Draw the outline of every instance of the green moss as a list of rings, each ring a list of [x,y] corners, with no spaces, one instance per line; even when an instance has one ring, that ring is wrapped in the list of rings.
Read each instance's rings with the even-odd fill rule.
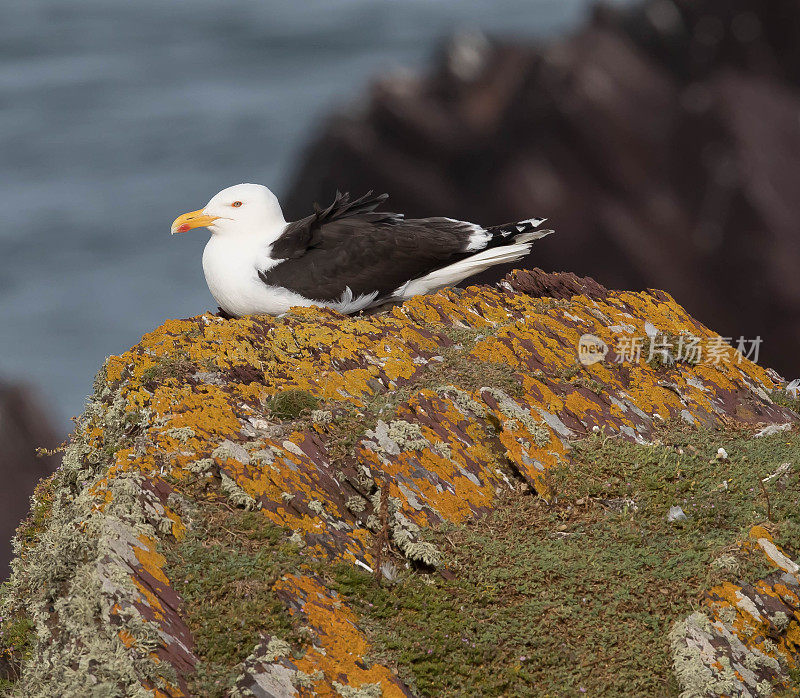
[[[458,327],[446,325],[427,325],[430,330],[444,335],[450,339],[455,345],[466,351],[470,351],[477,342],[489,336],[493,336],[500,330],[514,323],[512,321],[491,326],[479,327]]]
[[[16,533],[17,540],[23,549],[32,545],[38,540],[44,530],[49,519],[53,504],[55,475],[51,475],[38,483],[31,498],[31,510],[29,515],[20,525]]]
[[[796,666],[788,670],[788,686],[783,690],[777,693],[773,693],[774,698],[789,698],[790,696],[795,697],[800,695],[800,666]]]
[[[0,692],[11,688],[18,678],[21,667],[25,660],[29,658],[34,641],[35,624],[23,612],[17,612],[8,617],[0,617]],[[0,593],[0,600],[5,594],[7,588],[5,584],[3,589]],[[4,604],[0,603],[0,608]]]
[[[575,378],[582,371],[582,365],[577,361],[566,367],[555,372],[555,375],[562,380],[568,382]]]
[[[347,406],[336,414],[329,424],[325,426],[328,435],[327,448],[332,462],[341,462],[346,456],[351,455],[355,446],[368,429],[374,427],[378,420],[377,416],[362,414]]]
[[[606,386],[601,382],[591,377],[591,375],[583,365],[576,361],[572,364],[564,368],[554,371],[552,375],[559,380],[570,383],[575,386],[583,387],[597,394],[601,394],[606,390]]]
[[[599,395],[601,395],[607,388],[604,384],[599,381],[581,376],[574,381],[573,382],[574,385],[585,388]]]
[[[800,413],[800,397],[796,398],[787,393],[785,389],[780,388],[770,392],[769,396],[775,404],[789,408],[796,412]]]
[[[487,337],[495,335],[499,331],[514,324],[514,321],[488,327],[472,328],[466,327],[462,328],[436,324],[427,326],[430,331],[447,336],[454,344],[441,350],[442,360],[429,362],[424,373],[414,382],[413,387],[435,389],[444,386],[454,386],[470,393],[484,386],[496,387],[518,397],[523,393],[518,371],[505,364],[478,360],[470,353],[476,344]]]
[[[144,384],[154,382],[160,383],[171,378],[181,378],[195,371],[197,367],[189,361],[188,356],[184,353],[178,353],[173,355],[153,357],[156,363],[143,371],[141,379]]]
[[[454,386],[468,392],[472,392],[484,386],[490,386],[502,390],[510,395],[520,397],[523,393],[522,385],[519,372],[506,364],[478,361],[468,354],[450,349],[444,353],[444,361],[431,365],[422,387],[433,389],[444,384]]]
[[[267,406],[274,417],[284,420],[294,420],[299,418],[305,413],[310,413],[318,408],[319,400],[309,392],[304,390],[292,389],[283,391],[271,397],[267,403]]]
[[[262,633],[297,643],[287,611],[272,590],[274,583],[284,574],[297,571],[302,561],[297,548],[288,542],[288,531],[272,524],[259,512],[231,510],[209,502],[198,506],[194,527],[182,542],[174,544],[164,551],[168,562],[167,574],[184,599],[183,615],[196,642],[195,652],[201,660],[191,684],[190,695],[223,696],[232,687],[242,663],[258,644]]]
[[[641,445],[599,435],[575,446],[570,464],[553,472],[550,480],[559,498],[552,505],[519,493],[499,502],[495,513],[477,522],[428,532],[428,540],[445,554],[442,563],[454,578],[410,572],[392,585],[377,587],[369,574],[343,565],[330,572],[331,583],[361,614],[377,658],[392,664],[421,695],[584,696],[677,695],[680,691],[673,677],[669,633],[675,622],[690,616],[708,588],[724,574],[753,581],[769,571],[763,556],[736,545],[753,525],[766,521],[766,504],[757,482],[781,463],[800,460],[800,435],[793,431],[754,440],[750,431],[697,430],[673,424],[656,434],[660,445]],[[800,513],[796,505],[798,475],[792,481],[769,491],[777,541],[794,557]],[[666,512],[675,504],[682,506],[689,520],[677,526],[666,521]],[[713,459],[720,445],[730,453],[727,463]],[[634,500],[636,507],[614,507],[616,500]]]
[[[660,332],[645,337],[641,350],[641,356],[651,368],[656,370],[663,367],[669,367],[675,364],[677,359],[675,353],[680,341],[680,335],[673,333],[665,333]]]

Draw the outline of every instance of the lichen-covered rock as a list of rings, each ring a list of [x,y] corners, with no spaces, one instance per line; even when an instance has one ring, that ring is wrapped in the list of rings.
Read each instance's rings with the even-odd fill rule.
[[[768,531],[759,525],[749,532],[753,545],[761,549],[769,562],[777,571],[752,585],[727,583],[711,589],[706,609],[676,623],[670,635],[676,673],[686,696],[734,696],[752,697],[770,695],[774,686],[780,684],[788,666],[794,666],[800,647],[800,567],[775,546]]]
[[[246,649],[228,687],[212,681],[212,689],[237,695],[411,695],[411,690],[388,665],[373,656],[358,617],[317,572],[318,565],[345,564],[372,571],[381,555],[386,578],[398,562],[429,570],[439,564],[439,551],[422,535],[426,527],[471,520],[491,511],[498,494],[526,489],[548,501],[556,496],[547,473],[555,466],[569,463],[571,443],[595,432],[647,443],[659,423],[677,420],[695,425],[796,423],[798,415],[770,399],[781,379],[731,351],[728,360],[696,364],[658,360],[660,353],[623,362],[612,348],[603,360],[586,366],[577,361],[579,339],[588,334],[614,348],[620,335],[643,338],[697,336],[704,345],[719,343],[715,334],[694,320],[664,292],[609,292],[589,280],[544,278],[530,272],[513,274],[497,287],[444,290],[374,316],[345,317],[327,309],[299,308],[282,318],[256,317],[227,320],[211,315],[167,322],[122,356],[110,357],[97,377],[94,394],[54,477],[39,486],[31,517],[18,534],[12,578],[3,595],[3,617],[30,633],[6,648],[10,691],[20,695],[186,695],[197,691],[198,649],[187,610],[175,574],[187,585],[212,572],[181,553],[181,542],[200,531],[206,505],[242,512],[286,534],[273,545],[299,562],[295,571],[266,566],[258,553],[244,562],[262,571],[257,589],[234,569],[230,592],[247,600],[257,593],[271,595],[271,613],[296,635],[291,642],[266,630]],[[776,549],[766,532],[756,542],[783,571],[751,588],[715,588],[704,622],[692,616],[673,631],[677,673],[690,696],[701,679],[708,695],[722,695],[730,686],[775,680],[798,653],[797,566]],[[220,536],[239,534],[226,525],[217,528]],[[734,647],[735,641],[751,649],[746,657]],[[556,288],[559,298],[540,296]],[[241,627],[260,619],[241,618]],[[294,390],[293,399],[275,399]]]

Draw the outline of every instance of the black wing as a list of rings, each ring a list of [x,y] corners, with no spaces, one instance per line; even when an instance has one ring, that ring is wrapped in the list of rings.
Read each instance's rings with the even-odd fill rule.
[[[304,255],[307,250],[320,242],[323,227],[339,220],[361,216],[371,218],[370,213],[374,215],[373,221],[384,220],[402,219],[402,215],[389,213],[374,214],[374,210],[388,198],[388,194],[374,195],[372,191],[352,202],[348,193],[344,194],[337,191],[334,202],[325,209],[321,209],[318,204],[314,204],[315,213],[305,218],[288,224],[282,235],[273,245],[270,255],[275,259],[293,259]]]
[[[475,253],[464,251],[474,227],[469,224],[444,218],[406,220],[399,214],[374,211],[387,195],[374,196],[370,193],[351,202],[348,195],[338,194],[333,204],[325,210],[317,208],[314,215],[289,225],[283,235],[272,245],[271,258],[286,260],[258,275],[265,284],[289,289],[307,298],[322,301],[339,301],[348,286],[355,297],[377,292],[377,298],[387,298],[408,281]]]

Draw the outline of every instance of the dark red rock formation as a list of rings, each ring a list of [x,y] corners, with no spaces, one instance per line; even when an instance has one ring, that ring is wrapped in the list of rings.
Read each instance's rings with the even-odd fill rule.
[[[358,192],[373,188],[390,192],[392,206],[413,216],[446,215],[491,223],[545,214],[559,234],[539,243],[527,265],[555,269],[568,268],[613,287],[665,287],[702,320],[732,338],[763,336],[762,359],[793,377],[795,348],[800,342],[800,248],[796,231],[800,218],[800,95],[795,86],[800,75],[800,5],[791,1],[652,0],[632,10],[597,9],[589,26],[574,35],[542,46],[488,41],[475,36],[455,39],[439,57],[429,75],[417,78],[386,78],[372,86],[367,109],[334,117],[309,152],[286,203],[289,215],[305,215],[311,200],[327,201],[338,187]]]
[[[557,272],[549,273],[537,268],[530,270],[515,270],[506,276],[504,281],[511,289],[537,297],[546,297],[560,299],[568,299],[576,295],[583,295],[596,299],[605,299],[608,295],[608,290],[593,279],[588,277],[581,278],[572,273],[564,272]]]
[[[39,447],[53,448],[58,442],[47,417],[29,389],[16,385],[0,384],[0,478],[2,482],[0,489],[0,581],[8,576],[8,566],[11,556],[11,539],[17,526],[30,509],[29,499],[37,482],[54,471],[58,464],[58,458],[50,456],[38,457],[35,450]]]

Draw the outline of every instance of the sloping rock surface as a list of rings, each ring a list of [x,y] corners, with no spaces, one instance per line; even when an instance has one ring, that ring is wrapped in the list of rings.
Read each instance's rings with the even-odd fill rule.
[[[696,425],[792,425],[798,415],[770,399],[782,380],[729,349],[721,360],[691,363],[663,349],[657,338],[697,337],[704,348],[721,353],[717,335],[692,318],[665,292],[610,292],[591,280],[534,272],[515,272],[499,285],[446,290],[373,316],[347,317],[316,308],[296,309],[282,318],[252,317],[229,321],[209,314],[166,322],[123,355],[110,357],[98,375],[94,393],[56,475],[37,489],[30,520],[17,536],[13,578],[4,595],[4,616],[22,618],[31,630],[27,652],[4,659],[18,695],[186,695],[199,660],[180,591],[170,577],[163,548],[190,534],[198,482],[228,507],[249,509],[287,531],[309,565],[277,579],[273,588],[293,626],[301,626],[308,639],[301,652],[291,652],[284,638],[264,634],[242,665],[233,695],[411,695],[409,689],[389,667],[374,659],[357,616],[315,572],[313,563],[340,563],[372,570],[385,542],[387,555],[429,571],[439,563],[438,551],[420,534],[425,527],[469,520],[491,511],[498,493],[520,487],[547,500],[554,498],[547,471],[569,461],[572,442],[596,431],[646,443],[658,423],[677,420]],[[686,688],[706,679],[707,695],[734,679],[718,676],[721,656],[731,655],[727,667],[747,664],[749,674],[733,677],[745,687],[780,678],[779,661],[795,661],[798,635],[797,565],[781,554],[764,530],[753,538],[781,570],[752,589],[716,589],[703,621],[694,615],[672,634],[677,668]],[[758,644],[758,658],[747,660],[753,626],[727,618],[731,608],[770,624],[770,644]],[[577,346],[585,334],[610,347],[603,360],[587,365],[578,362]],[[626,357],[619,338],[644,338],[641,356]]]

